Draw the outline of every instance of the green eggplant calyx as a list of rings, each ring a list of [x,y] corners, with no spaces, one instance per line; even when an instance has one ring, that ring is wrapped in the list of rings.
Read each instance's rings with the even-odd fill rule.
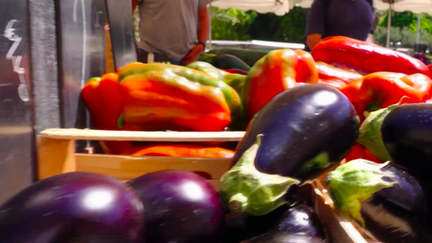
[[[230,210],[238,213],[240,212],[256,216],[264,215],[272,211],[286,203],[284,199],[285,194],[291,186],[300,184],[299,180],[274,174],[268,174],[258,171],[255,165],[255,159],[261,143],[261,139],[262,135],[258,135],[256,143],[246,150],[238,162],[227,172],[221,177],[221,190],[225,198],[229,205]]]
[[[389,106],[370,113],[361,125],[359,132],[358,143],[362,145],[375,156],[379,158],[382,161],[391,161],[392,159],[385,146],[381,136],[381,127],[384,120],[387,115],[395,108],[399,106],[402,101],[405,97],[404,95],[398,103]]]
[[[351,161],[336,168],[335,170],[328,173],[324,181],[334,203],[339,212],[344,215],[352,218],[358,222],[363,227],[365,227],[365,223],[363,218],[361,215],[361,204],[375,193],[385,188],[391,187],[398,183],[394,180],[394,176],[381,170],[384,167],[388,165],[388,162],[381,164],[362,159],[357,159]],[[392,181],[384,180],[385,177]]]

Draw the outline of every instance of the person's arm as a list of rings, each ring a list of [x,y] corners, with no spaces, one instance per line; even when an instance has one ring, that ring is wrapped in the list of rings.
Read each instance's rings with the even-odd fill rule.
[[[208,11],[206,6],[205,6],[200,9],[199,8],[198,17],[197,39],[200,42],[206,43],[207,40],[209,35],[210,27],[210,23],[209,18]],[[182,61],[186,64],[193,63],[204,50],[204,46],[201,44],[197,43],[188,53],[183,59]]]
[[[197,37],[198,41],[200,41],[205,43],[207,41],[209,34],[210,28],[210,24],[208,12],[207,8],[206,6],[199,10],[198,19],[198,30]]]
[[[326,11],[324,6],[321,0],[315,0],[312,5],[308,15],[307,22],[306,39],[306,43],[310,49],[311,50],[320,42],[324,33],[325,29],[325,24],[327,20],[325,18],[326,14],[325,11]]]

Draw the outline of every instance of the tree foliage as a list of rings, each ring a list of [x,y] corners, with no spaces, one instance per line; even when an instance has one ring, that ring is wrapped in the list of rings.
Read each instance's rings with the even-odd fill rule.
[[[257,14],[255,11],[241,11],[233,8],[224,10],[218,8],[212,7],[212,22],[211,26],[212,30],[212,39],[227,40],[248,40],[251,38],[250,33],[250,26],[256,18]]]

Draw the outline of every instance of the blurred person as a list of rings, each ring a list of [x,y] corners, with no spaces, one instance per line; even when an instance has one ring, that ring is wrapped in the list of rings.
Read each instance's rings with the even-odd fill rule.
[[[160,62],[167,62],[178,65],[186,65],[197,60],[200,54],[205,50],[207,38],[209,37],[210,24],[207,5],[211,0],[132,0],[132,4],[133,10],[138,5],[140,18],[139,27],[140,42],[138,44],[138,61],[143,63]]]
[[[306,34],[306,50],[310,51],[324,38],[332,36],[345,36],[364,41],[372,42],[371,34],[372,34],[375,27],[374,12],[372,0],[314,0],[308,15]]]

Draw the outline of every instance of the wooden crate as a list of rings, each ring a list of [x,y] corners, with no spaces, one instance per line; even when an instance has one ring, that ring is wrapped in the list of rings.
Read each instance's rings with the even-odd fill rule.
[[[47,129],[38,136],[38,171],[39,179],[45,178],[62,173],[78,171],[98,173],[116,178],[122,181],[126,181],[146,173],[168,169],[180,169],[197,172],[202,172],[210,175],[208,181],[219,191],[219,179],[229,168],[230,158],[182,158],[147,156],[140,157],[113,155],[85,153],[75,153],[75,141],[80,140],[128,141],[181,142],[234,142],[239,141],[244,137],[244,132],[142,132],[120,131],[109,131],[85,129]],[[320,177],[303,187],[307,194],[311,195],[311,200],[314,205],[315,211],[332,238],[334,243],[379,243],[352,222],[343,217],[335,210],[331,199],[322,183],[323,177]]]
[[[120,131],[111,131],[84,129],[48,129],[41,132],[38,138],[38,178],[43,179],[57,174],[77,171],[81,171],[97,173],[113,177],[125,182],[146,173],[168,169],[181,169],[189,171],[200,172],[206,174],[210,177],[208,181],[217,189],[219,188],[218,182],[221,176],[228,170],[230,162],[230,158],[201,158],[148,156],[136,157],[132,156],[80,153],[75,153],[75,141],[80,140],[126,141],[184,142],[231,142],[239,141],[244,137],[244,132],[142,132]]]

